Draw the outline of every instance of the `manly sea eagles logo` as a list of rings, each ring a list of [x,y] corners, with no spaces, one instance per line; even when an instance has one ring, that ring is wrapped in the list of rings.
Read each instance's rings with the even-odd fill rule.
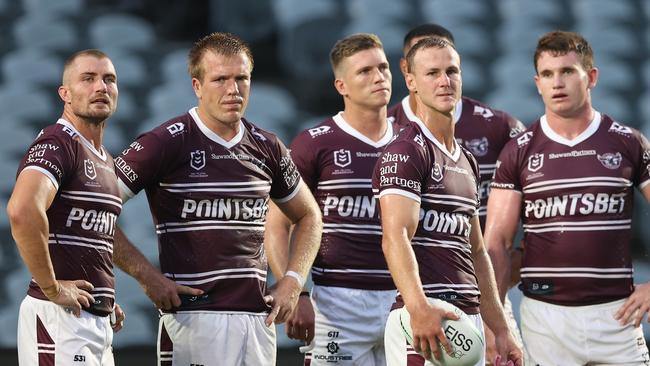
[[[191,153],[191,159],[190,166],[195,170],[199,170],[206,166],[206,162],[205,155],[205,151],[201,150],[197,150],[192,152]]]
[[[88,159],[84,159],[84,172],[87,177],[92,180],[96,178],[96,169],[93,161]]]
[[[476,156],[484,156],[487,154],[488,150],[488,141],[486,137],[481,137],[483,138],[470,140],[465,143],[466,146],[471,153]]]
[[[443,174],[442,169],[439,163],[435,163],[433,167],[431,172],[431,176],[434,181],[439,182],[443,179]]]
[[[609,169],[615,169],[619,168],[622,160],[622,156],[620,152],[616,152],[618,153],[606,153],[602,155],[597,155],[598,160],[600,161],[603,166]]]
[[[529,157],[528,164],[528,170],[532,172],[535,172],[542,168],[544,161],[544,154],[536,153],[535,154]]]
[[[351,154],[349,150],[341,149],[334,152],[334,164],[338,166],[343,168],[349,166],[351,163]]]

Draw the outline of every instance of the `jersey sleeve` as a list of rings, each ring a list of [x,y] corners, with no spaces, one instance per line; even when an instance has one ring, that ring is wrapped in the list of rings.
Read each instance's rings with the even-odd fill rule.
[[[420,151],[412,144],[407,141],[398,141],[386,147],[386,148],[378,160],[373,173],[373,192],[378,199],[387,194],[397,194],[421,202],[422,188],[426,180],[426,163]]]
[[[475,199],[476,199],[476,212],[477,216],[481,205],[481,201],[479,191],[480,193],[481,178],[480,173],[480,169],[479,164],[473,154],[466,149],[462,147],[460,147],[467,158],[469,162],[472,169],[472,172],[474,176],[476,184],[476,195]]]
[[[114,159],[118,178],[118,182],[123,196],[132,197],[144,188],[151,184],[159,175],[162,164],[166,159],[165,157],[169,147],[160,137],[155,134],[154,130],[141,135],[125,149]]]
[[[316,189],[319,176],[316,152],[312,144],[310,147],[310,140],[305,133],[301,133],[292,142],[290,151],[291,157],[297,168],[302,178],[313,193]]]
[[[525,125],[519,120],[516,118],[507,113],[503,112],[503,116],[505,121],[506,121],[508,128],[508,139],[510,139],[518,135],[526,129]]]
[[[650,184],[650,143],[644,135],[637,131],[637,139],[639,143],[639,153],[638,160],[639,162],[636,177],[636,183],[639,189],[643,189]]]
[[[280,140],[276,140],[276,145],[275,150],[276,156],[274,160],[277,159],[277,165],[274,170],[274,176],[271,188],[270,196],[274,201],[282,203],[290,200],[298,193],[301,177],[295,163],[294,163],[288,150]]]
[[[518,153],[516,140],[513,139],[508,142],[502,150],[496,163],[496,168],[493,179],[490,185],[490,189],[506,189],[520,191],[520,193],[522,189],[518,167],[519,165],[517,161]]]
[[[30,147],[22,160],[17,172],[17,176],[24,170],[32,169],[41,172],[51,180],[57,190],[64,180],[67,174],[73,171],[76,164],[74,155],[69,144],[65,144],[61,139],[54,136],[49,136],[41,138],[37,138]]]

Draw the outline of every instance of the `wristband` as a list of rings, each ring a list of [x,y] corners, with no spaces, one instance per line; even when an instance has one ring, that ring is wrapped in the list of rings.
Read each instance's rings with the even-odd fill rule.
[[[299,295],[300,296],[310,296],[310,295],[309,291],[301,291]]]
[[[304,286],[305,280],[300,274],[294,271],[287,271],[285,274],[285,276],[293,277],[298,282],[301,287]]]

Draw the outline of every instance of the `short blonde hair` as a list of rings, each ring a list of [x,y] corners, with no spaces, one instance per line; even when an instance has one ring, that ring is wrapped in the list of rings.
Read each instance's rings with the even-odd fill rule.
[[[378,36],[370,33],[357,33],[337,41],[330,52],[330,61],[332,68],[335,74],[342,60],[355,54],[361,51],[376,48],[383,49],[383,45]]]

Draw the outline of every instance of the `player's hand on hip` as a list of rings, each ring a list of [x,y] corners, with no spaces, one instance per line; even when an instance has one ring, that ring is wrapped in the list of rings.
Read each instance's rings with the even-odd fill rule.
[[[642,321],[645,314],[650,314],[650,282],[640,285],[636,285],[634,290],[622,306],[618,309],[614,315],[614,318],[622,325],[626,325],[630,323],[633,323],[635,327],[638,327]],[[650,318],[647,319],[650,323]]]
[[[179,294],[198,296],[203,294],[202,290],[178,284],[172,280],[166,277],[161,273],[157,271],[152,271],[145,276],[145,280],[141,284],[146,294],[151,300],[157,308],[164,310],[170,310],[174,307],[179,307],[181,304],[181,300]]]
[[[285,326],[287,336],[292,339],[302,340],[307,344],[311,343],[314,337],[315,325],[315,316],[311,299],[307,296],[299,296],[297,305],[287,320]]]
[[[77,317],[80,317],[82,307],[89,308],[95,301],[94,297],[88,292],[94,288],[90,282],[83,280],[75,280],[71,281],[59,280],[57,282],[59,287],[55,295],[47,295],[50,301],[54,303],[62,306]]]
[[[494,362],[495,366],[523,366],[523,352],[520,346],[516,341],[514,337],[507,328],[498,334],[494,334],[496,350],[497,353]]]
[[[436,359],[440,359],[444,351],[451,353],[452,349],[450,344],[444,333],[442,326],[443,319],[450,319],[457,320],[460,318],[455,313],[433,305],[427,302],[413,309],[408,309],[411,319],[411,325],[413,333],[413,347],[415,351],[424,355],[428,359],[427,355],[432,355]],[[439,343],[445,350],[440,350]]]
[[[123,328],[125,317],[125,313],[120,306],[116,303],[113,311],[110,315],[110,320],[111,326],[114,332],[117,332]]]
[[[272,323],[279,324],[285,322],[293,311],[297,303],[302,286],[293,277],[285,276],[270,288],[269,294],[263,298],[267,305],[271,306],[271,310],[265,321],[266,326],[271,326]]]

